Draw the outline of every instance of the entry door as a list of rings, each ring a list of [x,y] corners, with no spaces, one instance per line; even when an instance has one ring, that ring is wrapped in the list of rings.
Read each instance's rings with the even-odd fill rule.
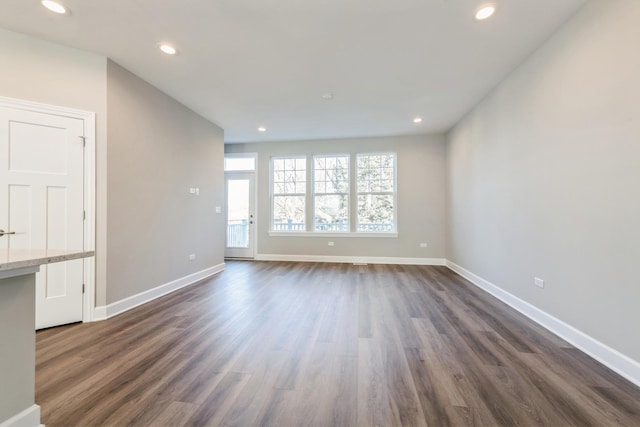
[[[0,106],[0,228],[9,234],[0,237],[0,247],[8,249],[83,249],[83,202],[84,122],[79,119]],[[43,265],[36,277],[36,328],[40,329],[82,320],[83,304],[83,260],[79,260]]]
[[[226,200],[226,215],[227,225],[225,257],[234,258],[254,258],[255,238],[255,212],[254,205],[255,201],[254,184],[254,173],[231,173],[227,172],[225,176]]]

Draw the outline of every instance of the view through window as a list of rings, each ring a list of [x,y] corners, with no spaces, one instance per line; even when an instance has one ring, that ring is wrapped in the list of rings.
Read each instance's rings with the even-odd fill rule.
[[[396,215],[396,153],[359,153],[354,156],[347,154],[315,155],[310,157],[309,165],[307,156],[283,157],[271,158],[272,232],[361,233],[393,233],[397,232]]]
[[[272,229],[275,231],[305,231],[306,177],[306,157],[294,157],[292,158],[276,158],[272,160],[273,178],[273,218]]]
[[[340,156],[314,156],[314,231],[349,231],[349,155]]]

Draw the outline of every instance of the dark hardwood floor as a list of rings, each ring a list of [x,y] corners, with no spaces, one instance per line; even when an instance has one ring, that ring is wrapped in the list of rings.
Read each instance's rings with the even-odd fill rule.
[[[42,406],[42,421],[48,426],[178,426],[182,425],[287,426],[438,426],[459,425],[490,426],[640,426],[640,389],[443,267],[254,262],[228,262],[226,271],[210,280],[179,291],[104,322],[72,325],[37,332],[36,402]]]

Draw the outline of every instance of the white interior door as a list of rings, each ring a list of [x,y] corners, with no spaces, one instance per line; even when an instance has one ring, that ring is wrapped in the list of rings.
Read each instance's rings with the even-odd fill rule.
[[[225,175],[226,203],[226,217],[227,225],[225,257],[234,258],[254,258],[255,254],[255,212],[254,173],[228,172]]]
[[[0,236],[0,247],[14,249],[83,249],[83,223],[84,219],[83,202],[84,122],[80,119],[7,107],[0,107],[0,229],[16,234]],[[36,326],[39,329],[83,320],[83,261],[79,259],[66,262],[44,265],[36,276]]]

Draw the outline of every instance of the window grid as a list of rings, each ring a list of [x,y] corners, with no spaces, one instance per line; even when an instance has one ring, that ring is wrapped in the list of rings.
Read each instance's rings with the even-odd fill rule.
[[[307,169],[306,162],[306,157],[272,158],[272,231],[305,231],[305,217]]]
[[[307,156],[273,157],[271,161],[271,232],[308,232],[313,232],[329,234],[333,232],[343,233],[353,231],[357,233],[397,233],[396,216],[396,153],[375,153],[355,154],[355,160],[348,154],[310,155],[311,165],[307,166]]]
[[[357,224],[356,231],[361,232],[390,232],[395,230],[395,153],[381,153],[379,154],[358,154],[356,159],[357,199]]]
[[[350,204],[349,193],[349,167],[350,160],[348,155],[315,155],[313,159],[313,175],[314,231],[325,232],[350,232],[349,219]]]

